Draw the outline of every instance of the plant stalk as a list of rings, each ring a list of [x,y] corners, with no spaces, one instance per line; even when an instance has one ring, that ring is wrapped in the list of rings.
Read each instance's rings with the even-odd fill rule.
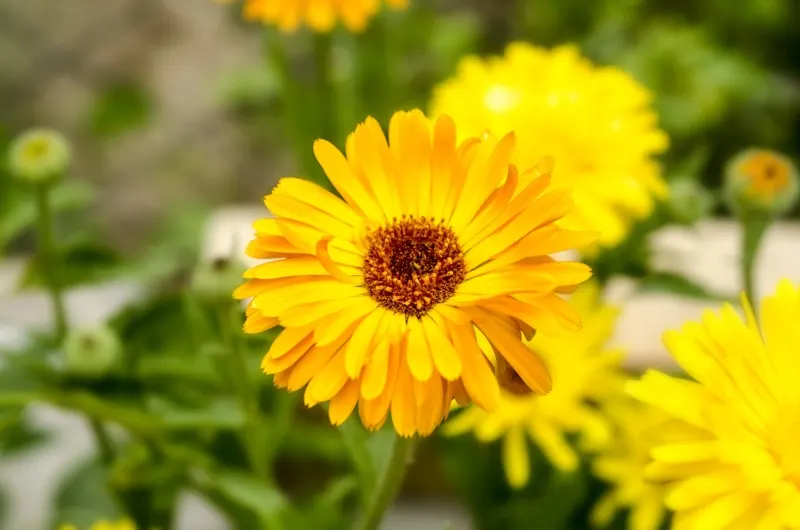
[[[61,262],[55,244],[53,220],[49,194],[50,187],[44,185],[38,185],[35,193],[38,212],[37,225],[39,244],[39,252],[40,266],[46,281],[52,304],[55,323],[55,331],[57,343],[61,343],[65,337],[67,330],[67,320],[61,281]]]
[[[355,526],[355,530],[378,530],[385,515],[395,500],[401,488],[408,466],[412,459],[415,442],[414,438],[405,438],[395,435],[393,450],[375,489],[374,495],[365,508],[362,516]]]
[[[744,291],[755,312],[758,305],[757,293],[755,289],[755,267],[763,238],[770,223],[770,219],[767,215],[761,214],[742,215],[741,268]]]

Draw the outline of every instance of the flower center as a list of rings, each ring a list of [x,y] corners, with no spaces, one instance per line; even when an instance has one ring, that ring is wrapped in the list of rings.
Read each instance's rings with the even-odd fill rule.
[[[364,283],[371,297],[382,306],[397,313],[420,318],[436,305],[445,301],[453,295],[457,287],[465,279],[466,269],[461,248],[453,231],[448,227],[425,217],[403,217],[368,234],[368,248],[363,267]]]

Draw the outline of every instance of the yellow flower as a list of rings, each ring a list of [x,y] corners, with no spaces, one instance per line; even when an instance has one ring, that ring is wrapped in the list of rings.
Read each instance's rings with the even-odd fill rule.
[[[779,153],[764,149],[748,149],[733,158],[727,167],[725,187],[728,198],[736,209],[754,208],[779,214],[785,213],[796,204],[800,191],[797,170],[790,160]]]
[[[687,323],[681,330],[666,333],[663,340],[671,354],[694,381],[675,378],[651,370],[639,381],[631,382],[630,392],[641,400],[664,412],[672,421],[661,428],[657,444],[651,452],[652,462],[646,469],[648,478],[668,483],[666,506],[676,512],[674,528],[682,530],[763,529],[783,530],[800,528],[800,362],[800,290],[785,279],[778,285],[776,293],[762,301],[760,330],[748,301],[743,297],[745,321],[727,304],[719,313],[707,312],[700,323]]]
[[[585,264],[555,261],[547,255],[591,241],[597,234],[562,230],[554,223],[570,210],[572,202],[567,190],[549,190],[549,163],[519,170],[509,164],[515,144],[515,135],[456,143],[456,129],[450,117],[441,117],[434,125],[419,110],[395,113],[390,122],[388,142],[377,121],[369,117],[347,140],[346,158],[333,144],[319,139],[314,146],[315,156],[343,200],[305,180],[284,177],[264,202],[275,217],[255,222],[256,237],[247,248],[251,257],[271,260],[246,271],[247,282],[234,293],[239,298],[251,298],[245,330],[255,332],[279,325],[285,328],[273,343],[261,366],[277,386],[294,391],[306,386],[305,402],[309,407],[328,400],[331,423],[342,424],[358,404],[362,423],[371,430],[381,427],[390,411],[395,428],[400,435],[429,434],[447,416],[452,398],[493,409],[499,398],[498,383],[476,340],[476,328],[498,350],[506,376],[512,373],[537,394],[549,392],[551,377],[539,358],[524,346],[519,335],[541,327],[579,329],[579,316],[555,293],[587,280],[592,272]]]
[[[506,475],[510,485],[521,488],[528,482],[530,467],[526,438],[530,437],[556,467],[564,471],[576,470],[580,457],[566,440],[564,435],[578,433],[586,450],[594,450],[608,442],[610,427],[608,421],[592,404],[622,395],[624,375],[620,367],[621,351],[606,348],[606,344],[612,334],[618,310],[600,303],[598,286],[588,284],[576,291],[571,302],[582,318],[585,327],[579,333],[548,336],[539,332],[527,346],[543,359],[555,382],[552,392],[548,396],[518,395],[508,391],[503,393],[500,405],[493,413],[474,408],[466,410],[445,425],[444,430],[447,435],[457,435],[472,430],[480,441],[488,443],[503,437],[502,453]]]
[[[131,521],[127,519],[123,519],[116,522],[105,520],[98,521],[92,524],[87,530],[136,530],[135,524]],[[76,526],[69,524],[64,524],[59,527],[59,530],[78,530]]]
[[[611,443],[601,449],[592,464],[595,475],[610,484],[611,490],[597,502],[592,513],[592,522],[594,526],[604,527],[610,524],[617,511],[628,508],[630,512],[628,519],[628,530],[658,530],[666,513],[664,506],[664,489],[662,485],[650,483],[645,477],[644,471],[650,460],[650,451],[654,444],[656,434],[666,418],[662,413],[631,400],[623,399],[616,403],[604,403],[604,411],[612,420],[615,428]]]
[[[446,113],[453,117],[462,134],[469,136],[488,130],[496,134],[516,131],[519,145],[513,162],[524,166],[544,155],[552,155],[557,161],[553,184],[572,186],[576,208],[565,220],[570,228],[601,230],[600,244],[612,245],[622,240],[628,232],[632,219],[645,217],[653,210],[654,198],[665,197],[667,189],[653,156],[667,149],[668,138],[657,126],[657,117],[651,107],[651,96],[642,86],[621,70],[608,67],[595,67],[572,46],[562,46],[549,51],[524,43],[512,43],[503,56],[484,60],[474,57],[463,60],[456,76],[435,89],[432,105],[432,114]]]
[[[364,30],[368,22],[379,11],[381,0],[244,0],[244,16],[247,20],[258,21],[277,26],[280,30],[290,32],[298,29],[301,25],[305,25],[317,32],[327,32],[333,29],[339,19],[349,31],[360,32]],[[386,0],[387,4],[396,9],[401,9],[407,6],[409,0]]]

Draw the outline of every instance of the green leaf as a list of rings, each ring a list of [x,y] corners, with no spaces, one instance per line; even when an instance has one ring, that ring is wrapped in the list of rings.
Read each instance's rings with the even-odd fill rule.
[[[272,525],[277,519],[279,521],[283,511],[289,508],[289,503],[287,499],[279,489],[249,474],[232,470],[219,470],[209,474],[206,480],[196,481],[196,486],[206,493],[215,493],[233,504],[254,514],[264,526]]]
[[[711,291],[694,281],[686,277],[674,273],[666,272],[653,272],[642,278],[638,286],[639,292],[648,293],[665,293],[676,294],[685,297],[699,300],[718,301],[731,301],[733,297]]]
[[[243,427],[245,419],[242,411],[237,404],[229,400],[215,400],[208,406],[200,409],[194,408],[182,407],[167,400],[151,397],[148,402],[150,412],[157,416],[163,426],[171,430],[204,429],[237,429]]]
[[[12,456],[20,452],[28,450],[34,446],[43,443],[49,439],[49,433],[36,427],[29,422],[25,414],[20,410],[2,410],[0,413],[0,455],[5,458]]]
[[[111,277],[122,261],[118,253],[114,250],[99,243],[87,240],[76,240],[61,249],[61,283],[66,287],[95,282]],[[38,256],[30,260],[19,282],[19,288],[39,287],[45,285],[45,275],[47,264],[43,264]]]
[[[110,86],[100,93],[94,101],[87,118],[88,129],[96,137],[106,139],[115,138],[142,126],[148,123],[153,113],[153,105],[151,96],[142,85],[128,82],[122,82]]]
[[[165,428],[164,424],[157,418],[146,413],[132,404],[123,403],[112,400],[107,396],[100,397],[92,393],[80,390],[74,391],[49,391],[42,394],[44,400],[58,407],[78,411],[102,421],[119,424],[134,433],[144,436],[154,436]]]
[[[107,488],[107,477],[102,465],[97,459],[91,458],[78,464],[62,477],[54,499],[53,519],[49,528],[58,528],[60,524],[69,523],[81,528],[88,528],[99,519],[116,519],[121,515],[114,502]]]

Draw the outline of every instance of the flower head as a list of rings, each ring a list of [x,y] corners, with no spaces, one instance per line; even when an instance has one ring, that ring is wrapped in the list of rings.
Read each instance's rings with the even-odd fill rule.
[[[525,167],[543,155],[552,155],[558,162],[554,183],[573,187],[576,207],[565,220],[571,228],[601,230],[600,244],[612,245],[622,240],[628,231],[632,219],[644,217],[651,212],[655,198],[664,197],[667,191],[653,156],[665,150],[669,139],[656,125],[657,118],[651,107],[651,95],[627,74],[617,69],[595,67],[572,46],[562,46],[549,51],[522,42],[509,45],[504,56],[485,60],[473,57],[464,59],[456,76],[435,89],[432,105],[432,114],[446,113],[453,117],[464,136],[477,135],[487,130],[499,135],[515,130],[519,144],[513,162]]]
[[[446,433],[452,435],[472,430],[480,441],[488,442],[503,438],[503,459],[508,482],[515,487],[523,487],[528,481],[530,468],[526,438],[531,438],[555,466],[564,471],[575,471],[580,461],[575,449],[566,441],[566,434],[578,434],[585,449],[593,450],[609,441],[610,424],[593,404],[622,395],[624,376],[620,366],[621,354],[619,350],[607,349],[606,344],[613,331],[618,310],[600,303],[598,286],[587,284],[577,290],[570,301],[583,319],[584,327],[579,333],[550,336],[538,334],[526,345],[540,357],[551,372],[555,382],[552,392],[545,396],[529,395],[516,395],[511,391],[503,392],[500,405],[491,413],[473,407],[461,413],[444,427]]]
[[[122,352],[122,345],[116,333],[108,325],[99,327],[73,330],[67,336],[64,343],[64,357],[67,370],[74,374],[89,377],[99,377],[107,373],[118,360]]]
[[[550,188],[550,162],[518,169],[510,164],[516,137],[471,139],[458,143],[454,122],[444,115],[433,124],[419,111],[395,113],[390,122],[388,142],[378,122],[369,117],[347,140],[346,156],[326,140],[314,144],[315,156],[343,200],[307,181],[284,177],[264,202],[275,217],[255,222],[256,237],[246,250],[251,257],[271,260],[246,271],[247,282],[234,293],[239,298],[250,298],[245,329],[252,332],[284,326],[261,364],[277,385],[293,391],[304,387],[307,406],[330,400],[329,415],[334,425],[344,422],[357,405],[363,424],[377,430],[391,413],[393,424],[400,435],[429,434],[447,416],[452,398],[494,409],[499,401],[499,386],[492,369],[503,369],[536,393],[547,393],[552,385],[546,366],[521,342],[521,332],[531,336],[535,329],[579,329],[581,319],[557,293],[588,279],[591,272],[583,263],[557,262],[547,255],[592,241],[596,234],[563,230],[555,223],[572,208],[569,192]],[[477,336],[485,336],[501,360],[493,366],[479,347]]]
[[[670,331],[663,336],[667,349],[694,381],[674,378],[652,370],[630,385],[631,394],[662,412],[671,420],[659,429],[659,436],[651,454],[653,460],[645,470],[649,479],[668,483],[666,506],[676,512],[675,528],[700,529],[744,528],[800,529],[800,383],[800,326],[800,289],[785,279],[779,284],[775,293],[762,301],[759,327],[747,300],[743,298],[745,321],[727,304],[719,313],[707,312],[699,323],[688,323],[679,331]]]
[[[764,149],[749,149],[734,157],[728,165],[725,177],[725,188],[728,201],[731,207],[739,213],[745,210],[755,210],[778,215],[786,213],[796,204],[800,190],[797,170],[790,160],[779,153]]]
[[[94,523],[86,530],[136,530],[136,526],[130,519],[122,519],[117,521],[102,520]],[[69,524],[64,524],[59,527],[59,530],[79,530],[75,525]]]
[[[664,415],[630,399],[622,398],[616,402],[604,403],[604,411],[612,421],[615,428],[610,443],[602,447],[593,460],[592,465],[595,475],[609,484],[610,489],[603,497],[599,499],[592,512],[592,523],[598,527],[607,527],[619,510],[629,509],[628,524],[629,530],[658,530],[666,513],[664,506],[664,489],[662,485],[648,482],[645,475],[645,469],[650,460],[650,453],[659,428],[666,419]]]
[[[350,31],[359,32],[364,30],[369,20],[378,12],[382,0],[244,0],[244,16],[247,20],[259,21],[276,26],[283,31],[294,31],[304,24],[316,32],[328,32],[334,28],[338,19]],[[385,0],[393,8],[401,9],[407,6],[409,0]]]
[[[21,180],[37,183],[44,183],[59,178],[69,167],[71,160],[71,149],[64,137],[58,132],[47,129],[31,129],[18,136],[10,145],[8,163],[12,174]]]

